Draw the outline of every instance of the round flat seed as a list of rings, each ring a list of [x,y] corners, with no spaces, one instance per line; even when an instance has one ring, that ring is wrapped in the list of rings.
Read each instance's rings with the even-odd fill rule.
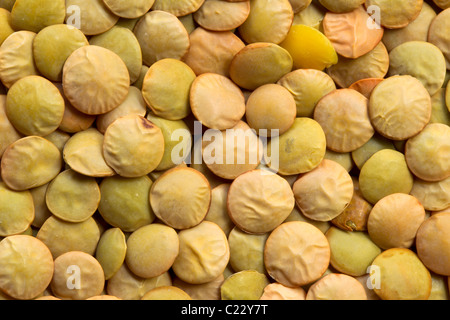
[[[413,187],[410,194],[418,199],[425,209],[431,211],[437,211],[444,210],[450,206],[450,177],[443,180],[434,182],[424,181],[420,179],[416,178],[414,181]]]
[[[384,31],[384,28],[371,28],[367,22],[371,18],[362,5],[352,11],[347,13],[336,13],[328,12],[325,16],[323,23],[324,33],[331,42],[337,53],[344,57],[354,59],[360,57],[374,49],[382,39]]]
[[[277,227],[288,217],[295,205],[294,195],[288,181],[277,175],[260,169],[247,172],[237,177],[232,183],[228,192],[227,205],[230,217],[235,224],[243,231],[253,234],[261,234],[269,232]]]
[[[100,236],[100,229],[98,223],[92,217],[82,222],[77,223],[67,222],[53,216],[50,216],[44,223],[37,233],[36,237],[44,243],[50,250],[54,259],[65,253],[72,251],[81,251],[90,255],[94,255]]]
[[[322,71],[311,69],[297,69],[283,76],[277,83],[289,90],[289,91],[293,96],[296,103],[297,113],[297,117],[313,117],[314,110],[318,101],[327,94],[335,90],[336,90],[336,85],[329,75]]]
[[[104,289],[105,281],[103,270],[99,262],[91,255],[84,252],[72,251],[63,254],[55,259],[54,264],[54,274],[50,285],[52,290],[57,297],[67,300],[85,300],[92,297],[100,295]],[[73,273],[77,273],[77,277],[73,278]]]
[[[250,13],[250,1],[245,1],[233,2],[217,0],[209,0],[204,2],[202,6],[197,11],[193,13],[194,20],[203,28],[213,31],[229,31],[239,27],[246,21]]]
[[[155,0],[142,0],[134,1],[132,5],[130,5],[129,1],[125,0],[104,0],[104,2],[111,12],[120,17],[128,19],[133,19],[138,18],[142,16],[147,13],[154,4]]]
[[[203,134],[202,145],[202,160],[210,171],[219,177],[225,179],[232,180],[241,174],[250,170],[256,169],[261,162],[262,158],[263,145],[262,142],[256,134],[254,130],[250,128],[246,122],[240,121],[237,125],[230,129],[220,131],[211,129]]]
[[[95,128],[90,128],[74,134],[66,143],[64,147],[63,154],[64,160],[70,168],[81,174],[94,177],[103,177],[112,176],[116,174],[112,168],[107,164],[103,156],[103,151],[104,135]]]
[[[143,176],[138,178],[125,178],[118,176],[104,178],[100,184],[101,199],[98,210],[100,214],[107,223],[114,227],[119,228],[125,232],[132,232],[143,226],[152,223],[155,217],[149,202],[149,193],[152,183],[151,179],[147,176]]]
[[[246,116],[246,120],[250,127],[254,129],[258,135],[268,137],[281,135],[291,128],[294,122],[297,114],[297,109],[295,101],[291,93],[285,88],[278,84],[267,84],[258,88],[251,93],[247,100],[245,116]]]
[[[446,236],[446,232],[450,223],[450,212],[444,212],[442,213],[434,214],[423,222],[418,231],[416,237],[416,243],[417,253],[420,259],[429,270],[435,273],[446,276],[450,276],[450,246],[448,242],[448,237]]]
[[[10,88],[16,81],[26,76],[39,74],[39,72],[35,65],[33,53],[33,43],[36,33],[29,31],[17,31],[10,35],[2,44],[0,48],[0,78],[3,84],[6,88]]]
[[[426,126],[419,134],[407,141],[405,148],[405,157],[409,168],[414,175],[425,181],[439,181],[450,177],[450,159],[448,155],[448,151],[450,147],[450,127],[444,124],[436,123],[431,123]]]
[[[280,43],[280,46],[287,50],[292,57],[294,69],[316,69],[321,71],[334,65],[338,62],[338,56],[330,40],[320,31],[313,27],[300,24],[298,25],[292,25],[284,41]]]
[[[268,166],[272,169],[283,175],[291,175],[303,173],[310,171],[318,166],[324,158],[326,151],[326,137],[322,128],[318,122],[309,118],[304,117],[302,118],[296,118],[293,125],[289,130],[279,137],[278,145],[272,146],[275,141],[269,141],[267,148],[268,157],[274,159],[268,159]]]
[[[279,226],[271,233],[266,242],[264,253],[264,260],[267,272],[277,282],[289,287],[297,287],[309,284],[317,280],[324,274],[328,267],[330,260],[330,246],[324,234],[316,227],[306,222],[296,221],[283,223]]]
[[[224,282],[221,287],[221,300],[259,300],[263,293],[264,288],[270,283],[266,275],[258,272],[254,270],[245,270],[233,274],[227,278]]]
[[[405,27],[398,29],[385,29],[382,41],[386,46],[386,48],[390,51],[399,45],[405,42],[412,41],[427,41],[428,37],[428,33],[431,23],[437,14],[435,10],[426,2],[424,2],[419,16]]]
[[[33,43],[33,52],[36,66],[40,73],[48,79],[52,81],[62,81],[62,72],[64,64],[72,52],[81,47],[89,44],[89,43],[86,37],[80,30],[64,24],[57,24],[46,27],[37,34]]]
[[[127,242],[126,262],[131,271],[138,276],[144,278],[150,278],[158,276],[168,271],[172,266],[179,252],[179,241],[177,233],[174,229],[166,225],[156,223],[144,226],[136,230],[128,237]]]
[[[95,254],[95,258],[98,260],[101,265],[104,272],[105,280],[111,279],[118,271],[124,262],[126,257],[127,245],[125,236],[123,232],[120,228],[111,228],[102,233],[97,246]]]
[[[200,284],[209,282],[214,280],[223,273],[229,262],[230,252],[228,241],[226,236],[220,227],[214,223],[208,221],[204,221],[192,228],[182,230],[178,233],[180,246],[179,253],[172,267],[175,275],[185,282],[193,284]]]
[[[180,20],[174,15],[168,12],[157,10],[152,10],[143,16],[139,21],[134,29],[134,32],[138,40],[142,50],[142,59],[147,66],[150,66],[157,61],[162,59],[169,58],[180,60],[188,51],[190,46],[189,35],[186,29]]]
[[[330,221],[343,212],[345,208],[349,205],[352,198],[354,189],[353,182],[348,172],[340,165],[332,160],[324,159],[318,167],[310,171],[299,177],[292,187],[297,205],[305,216],[313,220],[324,221]]]
[[[306,300],[367,300],[367,295],[363,285],[353,277],[345,274],[331,273],[318,280],[309,289],[307,293]]]
[[[3,237],[22,233],[28,229],[33,221],[35,216],[34,200],[29,190],[21,191],[15,191],[8,188],[4,182],[0,182],[0,236]]]
[[[11,24],[15,30],[26,30],[34,32],[38,32],[44,28],[51,25],[63,23],[66,15],[65,9],[66,9],[64,0],[46,0],[40,1],[16,0],[11,11]]]
[[[449,42],[450,18],[449,20],[450,14],[450,7],[440,12],[433,20],[429,28],[428,38],[428,42],[432,43],[440,49],[444,55],[446,59],[447,65],[447,69],[450,69],[450,47]]]
[[[96,35],[107,31],[115,25],[119,19],[119,17],[110,11],[103,0],[94,0],[90,1],[78,0],[66,0],[66,24],[76,26],[86,35]]]
[[[62,121],[65,107],[65,102],[58,88],[45,78],[38,76],[28,76],[19,80],[12,86],[8,92],[6,102],[6,114],[13,125],[18,131],[25,135],[33,136],[45,136],[55,131],[60,125]]]
[[[443,86],[446,73],[446,63],[445,58],[439,48],[432,44],[424,41],[410,41],[399,45],[390,52],[390,66],[388,76],[399,75],[409,75],[414,77],[420,81],[431,95],[433,95]]]
[[[34,237],[26,235],[17,235],[4,238],[0,243],[0,289],[13,298],[23,300],[29,300],[34,298],[43,293],[47,288],[52,280],[54,268],[54,263],[50,251],[44,243]]]
[[[368,0],[364,2],[367,9],[371,8],[371,6],[377,6],[380,14],[380,23],[384,28],[394,29],[406,27],[409,23],[416,19],[420,13],[424,0],[408,0],[394,3],[389,0]]]
[[[185,118],[191,113],[189,95],[192,84],[196,77],[194,71],[184,62],[174,59],[169,58],[157,61],[150,67],[143,81],[142,94],[145,101],[155,115],[170,120],[180,120]]]
[[[28,136],[20,139],[10,145],[5,151],[1,160],[1,174],[3,181],[10,188],[18,191],[25,190],[41,186],[49,182],[58,175],[62,167],[62,159],[61,154],[57,147],[49,141],[41,137],[33,136]]]
[[[230,65],[230,77],[235,83],[244,89],[252,91],[262,85],[276,82],[286,74],[292,71],[293,61],[289,52],[276,44],[272,43],[263,43],[259,42],[248,45],[236,54]]]
[[[376,257],[371,266],[371,274],[376,280],[378,285],[374,289],[375,293],[383,300],[427,300],[431,292],[432,284],[430,273],[416,254],[409,249],[401,248],[393,248],[384,251]]]
[[[229,129],[233,127],[241,120],[245,113],[245,99],[241,89],[228,78],[219,74],[209,73],[204,73],[196,78],[192,84],[190,92],[190,103],[193,115],[205,126],[212,129],[223,130]]]
[[[48,209],[57,217],[68,222],[81,222],[86,220],[92,216],[97,210],[100,200],[100,189],[95,179],[96,178],[84,176],[72,170],[69,169],[62,172],[52,180],[48,187],[46,194],[46,201]]]
[[[426,125],[429,121],[431,116],[431,99],[429,93],[419,80],[409,75],[390,76],[374,88],[369,103],[369,113],[372,124],[377,132],[390,139],[397,140],[405,140],[419,133]]]
[[[340,89],[332,92],[321,99],[317,104],[314,113],[314,118],[322,127],[326,135],[327,147],[336,152],[351,152],[357,149],[366,143],[371,139],[375,132],[370,120],[368,110],[369,100],[361,94],[352,89]]]
[[[156,216],[170,226],[176,229],[184,229],[193,227],[202,222],[209,210],[211,199],[211,189],[208,181],[201,173],[191,168],[176,167],[167,171],[156,180],[153,184],[150,191],[150,204]]]
[[[117,26],[114,26],[113,28],[99,35],[94,36],[89,39],[89,44],[99,46],[110,50],[118,55],[125,63],[130,75],[130,83],[134,83],[139,77],[142,66],[142,51],[138,41],[134,33],[129,29]]]
[[[204,73],[214,73],[229,77],[230,71],[229,71],[231,62],[236,54],[245,47],[244,43],[237,35],[230,31],[210,31],[198,26],[197,28],[190,33],[190,48],[188,53],[184,56],[183,61],[190,66],[197,76]]]
[[[288,0],[250,0],[250,14],[243,24],[238,29],[242,38],[246,43],[267,42],[278,44],[282,42],[286,37],[292,24],[294,14],[292,6]]]
[[[412,188],[414,179],[412,174],[409,170],[404,155],[396,150],[387,149],[383,149],[372,155],[365,163],[361,169],[359,177],[359,183],[362,194],[366,200],[373,204],[377,203],[381,199],[390,194],[397,193],[402,193],[409,194]]]
[[[84,113],[92,115],[102,114],[112,110],[119,106],[125,99],[129,91],[130,79],[128,70],[122,59],[115,53],[108,49],[92,45],[88,45],[80,48],[74,51],[69,57],[64,65],[63,72],[63,86],[66,97],[75,108]]]
[[[379,200],[374,206],[368,218],[368,232],[372,240],[382,249],[399,248],[410,248],[415,241],[417,230],[425,219],[425,210],[421,203],[414,197],[408,194],[396,193],[387,196]]]
[[[153,171],[159,164],[164,153],[164,138],[160,128],[156,127],[155,125],[145,118],[137,115],[127,115],[116,120],[106,129],[103,147],[103,152],[106,163],[113,168],[116,173],[124,177],[130,178],[143,176]]]
[[[331,227],[325,234],[330,245],[331,254],[330,263],[336,270],[345,274],[355,277],[364,275],[367,273],[367,269],[373,261],[382,251],[366,232],[359,232],[345,231],[335,227]],[[354,256],[353,252],[357,247],[360,253],[360,254]]]

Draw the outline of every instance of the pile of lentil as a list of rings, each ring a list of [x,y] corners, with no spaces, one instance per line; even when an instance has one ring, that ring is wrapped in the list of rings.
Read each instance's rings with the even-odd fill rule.
[[[0,300],[450,300],[450,0],[50,0],[5,0],[0,3]]]

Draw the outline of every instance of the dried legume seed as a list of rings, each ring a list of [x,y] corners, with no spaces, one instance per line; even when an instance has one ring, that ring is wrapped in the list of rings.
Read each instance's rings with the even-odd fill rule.
[[[66,0],[5,0],[0,3],[0,220],[0,300],[275,300],[414,299],[449,300],[450,253],[448,245],[449,185],[447,132],[450,124],[449,45],[449,0],[212,0]]]

